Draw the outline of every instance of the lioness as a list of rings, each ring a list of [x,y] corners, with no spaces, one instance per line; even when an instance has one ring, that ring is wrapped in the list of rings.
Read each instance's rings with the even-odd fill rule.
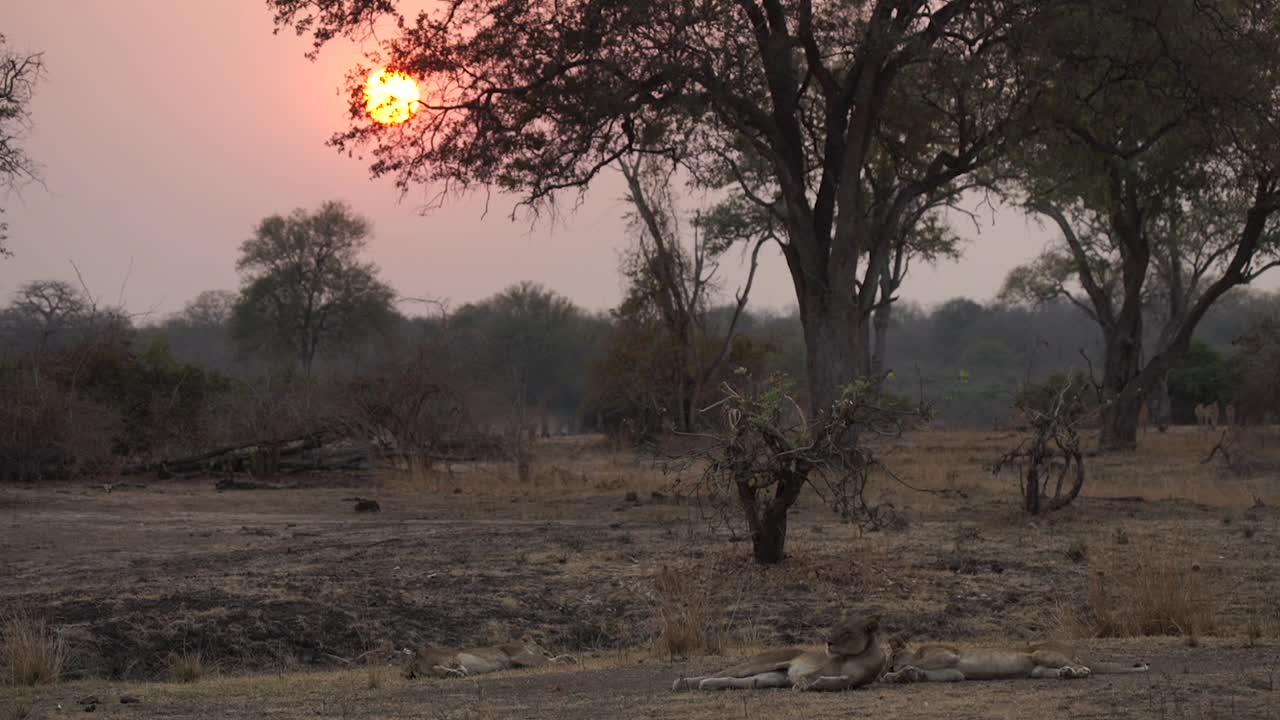
[[[552,663],[576,662],[576,658],[570,655],[553,656],[534,642],[527,640],[521,642],[458,650],[451,650],[429,647],[424,647],[411,653],[404,675],[408,680],[421,676],[432,676],[440,678],[464,677],[508,669],[535,667]]]
[[[894,638],[891,642],[890,670],[882,678],[882,682],[945,682],[1023,678],[1052,678],[1069,679],[1086,678],[1093,674],[1146,672],[1150,667],[1144,662],[1136,662],[1130,665],[1082,660],[1073,647],[1054,642],[1028,644],[1022,649],[959,649],[950,645],[926,644],[909,651],[901,640]]]
[[[859,618],[843,620],[829,632],[825,651],[790,648],[768,651],[713,675],[677,679],[673,684],[672,690],[691,689],[705,690],[771,688],[794,688],[798,690],[822,690],[833,691],[851,689],[873,682],[883,670],[887,659],[882,646],[878,620]]]

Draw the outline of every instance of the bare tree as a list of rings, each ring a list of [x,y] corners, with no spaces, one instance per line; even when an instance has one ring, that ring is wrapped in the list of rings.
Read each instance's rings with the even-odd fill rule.
[[[652,316],[665,334],[674,356],[670,364],[678,375],[670,382],[669,406],[675,410],[676,426],[683,431],[693,431],[698,420],[697,410],[705,385],[719,372],[734,340],[736,328],[748,301],[758,265],[759,252],[768,241],[778,242],[777,229],[766,215],[757,223],[744,223],[737,217],[731,228],[717,222],[719,213],[697,216],[692,223],[683,223],[671,188],[675,167],[652,158],[623,159],[618,162],[629,188],[629,199],[634,208],[632,224],[637,236],[635,247],[623,270],[630,282],[627,295],[616,313],[623,322]],[[749,243],[750,262],[747,279],[736,293],[726,328],[711,328],[708,312],[715,286],[720,257],[732,243],[742,240]],[[692,225],[692,248],[687,248],[683,227]]]
[[[15,52],[8,45],[4,35],[0,33],[0,189],[7,194],[25,182],[37,179],[38,166],[21,146],[31,126],[29,104],[34,95],[35,87],[44,72],[43,54]],[[0,257],[11,254],[5,245],[7,224],[0,222]]]
[[[5,314],[5,330],[12,348],[22,348],[41,356],[55,342],[68,339],[72,331],[82,329],[94,309],[92,303],[81,290],[67,282],[55,280],[31,281],[20,287]]]

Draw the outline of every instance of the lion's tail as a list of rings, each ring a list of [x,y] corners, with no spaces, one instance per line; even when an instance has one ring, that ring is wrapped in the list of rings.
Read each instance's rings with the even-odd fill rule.
[[[1128,664],[1111,662],[1094,662],[1087,665],[1093,674],[1120,674],[1148,672],[1150,669],[1149,663],[1139,661]]]

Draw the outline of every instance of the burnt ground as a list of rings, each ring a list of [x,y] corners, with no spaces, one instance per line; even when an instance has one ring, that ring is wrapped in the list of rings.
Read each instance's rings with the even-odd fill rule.
[[[108,697],[131,691],[145,698],[141,705],[101,704],[97,712],[145,717],[509,717],[516,710],[529,717],[735,717],[846,716],[851,712],[944,712],[953,717],[1024,717],[1034,710],[1051,717],[1280,717],[1280,604],[1278,568],[1280,481],[1261,473],[1244,477],[1201,463],[1206,439],[1191,438],[1096,463],[1087,495],[1059,514],[1031,519],[1019,513],[1005,481],[991,481],[980,469],[1001,437],[927,432],[885,450],[907,480],[956,492],[946,498],[884,487],[906,525],[874,533],[841,523],[810,498],[793,514],[787,563],[766,569],[747,562],[748,546],[702,522],[703,508],[670,495],[664,478],[645,461],[592,447],[544,448],[542,471],[532,487],[513,484],[498,467],[415,480],[350,477],[305,478],[293,489],[216,492],[211,481],[143,481],[145,488],[50,484],[0,487],[0,610],[26,609],[47,618],[67,642],[66,684],[34,689],[0,688],[0,719],[6,703],[35,717],[73,708],[76,693]],[[762,644],[814,642],[841,611],[876,612],[886,627],[921,640],[993,642],[1078,634],[1094,612],[1091,590],[1154,562],[1184,570],[1179,581],[1201,587],[1210,624],[1188,637],[1088,640],[1102,654],[1151,661],[1152,674],[1067,683],[1028,681],[947,686],[888,687],[797,702],[793,693],[670,694],[671,679],[728,662],[726,658],[671,659],[655,649],[663,605],[654,580],[665,566],[681,577],[681,602],[724,635],[726,657]],[[581,667],[491,676],[471,681],[403,683],[389,665],[395,650],[425,642],[452,647],[502,641],[529,633],[553,650],[583,655]],[[206,677],[192,686],[166,682],[175,656],[200,657]],[[376,497],[384,511],[356,514],[348,497]]]

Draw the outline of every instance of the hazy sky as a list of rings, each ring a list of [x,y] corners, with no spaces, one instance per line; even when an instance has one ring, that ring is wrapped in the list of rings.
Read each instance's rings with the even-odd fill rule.
[[[15,50],[44,51],[48,72],[32,106],[35,130],[24,146],[43,167],[44,187],[32,185],[4,201],[14,259],[0,259],[0,302],[6,302],[18,285],[33,279],[74,278],[73,261],[94,293],[112,304],[121,297],[132,312],[173,312],[201,290],[238,287],[234,266],[238,246],[260,218],[333,199],[345,200],[374,224],[369,256],[381,266],[383,277],[404,295],[447,299],[454,305],[488,296],[519,280],[539,281],[593,310],[610,307],[619,299],[618,252],[625,246],[623,185],[616,175],[598,184],[577,211],[553,225],[509,221],[512,198],[492,197],[486,217],[484,197],[462,198],[424,216],[418,213],[425,191],[401,200],[389,180],[370,181],[365,165],[324,145],[331,132],[345,127],[345,103],[336,91],[359,49],[334,44],[314,63],[302,57],[309,43],[288,33],[273,37],[270,13],[261,0],[223,0],[201,3],[166,0],[12,0],[6,3],[2,30]],[[914,270],[901,295],[929,305],[958,295],[989,300],[1007,270],[1040,250],[1047,234],[1015,213],[1000,214],[994,226],[988,211],[979,236],[968,219],[958,219],[963,235],[972,239],[961,262]],[[780,255],[764,258],[754,304],[775,308],[792,307],[795,298]]]

